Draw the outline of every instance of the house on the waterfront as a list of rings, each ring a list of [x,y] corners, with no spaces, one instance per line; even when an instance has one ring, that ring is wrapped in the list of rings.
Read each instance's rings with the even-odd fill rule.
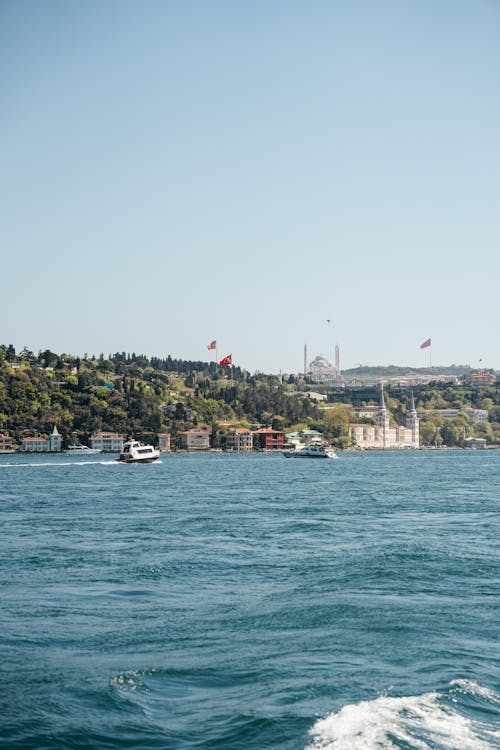
[[[284,447],[285,437],[284,433],[270,428],[261,428],[254,431],[253,434],[254,447],[259,450],[268,451],[282,451]]]
[[[235,428],[228,432],[225,437],[225,450],[233,452],[249,452],[253,450],[253,434],[249,429],[241,428]]]
[[[13,443],[12,439],[8,433],[0,433],[0,454],[13,453],[17,451],[17,446]]]
[[[165,452],[169,452],[171,449],[171,437],[169,433],[158,433],[158,447],[160,451]]]
[[[209,428],[193,428],[195,429],[188,430],[181,433],[181,447],[189,451],[197,451],[208,450],[210,447],[210,432]]]
[[[123,436],[119,434],[110,432],[100,431],[91,436],[90,441],[90,447],[104,452],[121,452],[123,448],[124,442]]]
[[[26,437],[22,439],[20,450],[22,452],[60,452],[62,447],[61,441],[61,437],[57,429],[56,424],[48,438],[34,437]]]
[[[483,438],[473,437],[469,437],[464,439],[464,447],[471,449],[486,449],[487,445],[487,441]]]
[[[385,405],[383,387],[381,387],[379,406],[374,416],[375,424],[351,424],[349,430],[350,437],[359,448],[370,449],[394,449],[419,448],[419,420],[415,406],[413,394],[407,411],[406,422],[405,426],[391,426],[387,409]]]

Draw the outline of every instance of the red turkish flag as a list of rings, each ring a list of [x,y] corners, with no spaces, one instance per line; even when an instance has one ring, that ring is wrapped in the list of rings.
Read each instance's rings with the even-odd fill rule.
[[[218,362],[220,366],[225,366],[233,364],[232,363],[232,354],[228,355]]]
[[[428,339],[422,343],[420,347],[421,349],[426,348],[431,346],[431,340],[430,338]]]

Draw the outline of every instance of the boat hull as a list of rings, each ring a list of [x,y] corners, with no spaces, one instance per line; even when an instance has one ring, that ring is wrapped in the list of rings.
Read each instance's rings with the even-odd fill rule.
[[[119,457],[117,460],[118,462],[130,464],[139,463],[147,464],[145,463],[152,463],[158,459],[159,455],[147,457],[141,458],[123,458]]]
[[[315,459],[332,459],[334,456],[325,455],[311,455],[299,454],[299,451],[295,454],[292,452],[285,452],[283,455],[287,458],[292,458]]]
[[[302,448],[299,450],[289,450],[283,451],[284,458],[288,458],[327,459],[332,459],[337,458],[336,452],[324,445],[319,445],[313,444]]]

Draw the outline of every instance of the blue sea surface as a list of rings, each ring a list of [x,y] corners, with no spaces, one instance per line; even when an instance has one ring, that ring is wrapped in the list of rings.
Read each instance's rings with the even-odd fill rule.
[[[0,745],[14,749],[136,748],[140,750],[370,750],[381,748],[414,750],[487,750],[500,747],[500,451],[343,452],[336,461],[285,460],[281,455],[172,454],[151,465],[120,465],[110,456],[0,456],[1,673],[0,686]]]

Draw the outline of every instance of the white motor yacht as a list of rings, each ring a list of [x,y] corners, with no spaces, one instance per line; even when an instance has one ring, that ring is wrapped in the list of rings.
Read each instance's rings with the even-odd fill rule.
[[[332,459],[337,458],[335,451],[327,446],[322,444],[312,444],[303,447],[303,448],[295,450],[289,450],[283,451],[283,455],[287,458],[323,458]]]
[[[82,455],[87,455],[101,453],[101,450],[96,448],[91,448],[85,445],[81,444],[75,445],[69,445],[66,452],[73,454]]]
[[[158,459],[160,455],[160,450],[151,445],[144,445],[136,440],[128,440],[124,445],[122,451],[119,456],[118,461],[128,463],[150,463]]]

